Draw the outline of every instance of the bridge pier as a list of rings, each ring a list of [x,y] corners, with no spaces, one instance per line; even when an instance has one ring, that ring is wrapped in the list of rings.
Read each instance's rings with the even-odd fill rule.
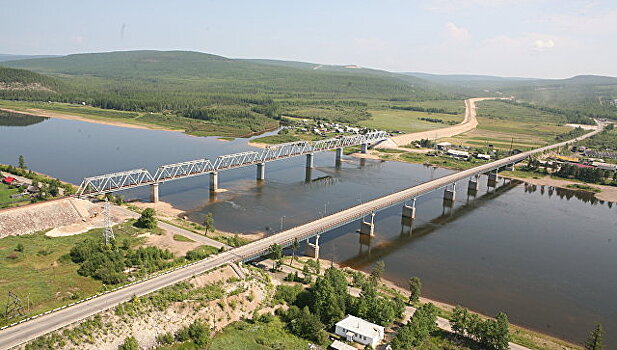
[[[335,163],[337,166],[340,165],[343,153],[343,148],[336,148],[335,153]]]
[[[402,217],[405,218],[413,220],[416,216],[416,208],[415,206],[416,202],[416,198],[414,198],[412,204],[412,205],[403,204],[402,215]]]
[[[159,183],[153,183],[151,186],[151,202],[153,203],[157,203],[159,200]]]
[[[472,178],[470,178],[468,185],[468,192],[476,192],[478,189],[478,177],[476,176]]]
[[[499,175],[495,172],[492,172],[488,174],[488,186],[493,188],[497,186],[498,176]]]
[[[257,166],[257,172],[256,179],[260,181],[265,180],[265,163],[258,163]]]
[[[319,249],[320,251],[319,242],[320,235],[315,236],[315,243],[310,243],[310,239],[311,238],[307,239],[307,244],[306,248],[305,255],[313,258],[318,260],[319,258]]]
[[[375,213],[373,212],[370,217],[370,222],[365,221],[363,217],[360,228],[359,233],[362,235],[367,235],[371,237],[374,236],[374,219]]]
[[[313,153],[309,153],[307,154],[306,155],[306,168],[313,168],[314,164],[314,155]]]
[[[363,143],[361,146],[361,153],[366,154],[368,151],[368,143]]]
[[[307,167],[305,170],[305,183],[310,183],[312,180],[312,169]]]
[[[444,202],[447,201],[454,202],[456,197],[456,183],[453,183],[452,185],[452,189],[448,189],[448,187],[447,186],[444,190]]]
[[[210,175],[210,185],[209,187],[211,192],[216,192],[218,189],[218,172],[211,172]]]

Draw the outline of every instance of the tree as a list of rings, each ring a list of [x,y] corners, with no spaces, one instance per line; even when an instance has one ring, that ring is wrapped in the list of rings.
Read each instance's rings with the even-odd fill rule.
[[[205,216],[203,224],[205,227],[206,233],[209,232],[215,232],[214,220],[213,215],[212,213],[207,213]]]
[[[275,266],[274,264],[273,268],[275,271],[277,266],[276,262],[282,258],[282,248],[280,245],[276,244],[272,244],[269,249],[269,251],[268,258],[269,258],[275,261]]]
[[[325,272],[323,276],[318,277],[314,285],[311,289],[311,309],[320,319],[326,326],[330,327],[344,317],[347,311],[347,307],[350,303],[350,297],[348,293],[346,276],[342,271],[330,266]]]
[[[301,311],[296,306],[292,306],[288,312],[289,317],[293,317],[289,322],[289,326],[293,334],[318,343],[322,343],[326,337],[324,333],[324,324],[320,321],[319,317],[314,314],[312,314],[306,305]]]
[[[297,239],[298,238],[295,238],[291,246],[292,250],[292,265],[295,258],[295,253],[296,251],[299,247],[299,243]]]
[[[508,350],[509,348],[510,335],[509,334],[509,324],[507,316],[505,313],[499,313],[496,317],[496,321],[492,321],[492,344],[495,350]]]
[[[15,251],[19,252],[23,252],[25,249],[24,245],[22,243],[18,243],[15,249]]]
[[[420,278],[415,276],[410,278],[408,282],[410,293],[409,301],[413,303],[418,302],[421,295],[421,288],[422,286]]]
[[[467,309],[460,306],[456,306],[453,311],[451,320],[450,321],[451,327],[454,333],[461,336],[465,336],[469,328],[469,313]]]
[[[385,270],[385,263],[382,261],[384,260],[380,260],[375,263],[375,264],[371,272],[371,278],[375,283],[379,281],[380,281],[381,278]]]
[[[204,323],[199,320],[195,320],[188,328],[188,334],[190,338],[196,345],[201,346],[206,345],[208,341],[209,329]]]
[[[585,344],[585,350],[600,350],[604,348],[602,339],[603,337],[603,330],[601,324],[597,324],[595,328],[590,334]]]
[[[132,336],[130,336],[125,339],[124,343],[119,346],[117,350],[139,350],[139,344],[136,339]]]
[[[18,162],[18,167],[21,169],[26,169],[25,160],[23,155],[19,155]]]
[[[157,222],[155,217],[156,213],[154,209],[150,208],[146,208],[141,214],[140,218],[135,222],[135,226],[143,228],[152,229],[157,227]]]

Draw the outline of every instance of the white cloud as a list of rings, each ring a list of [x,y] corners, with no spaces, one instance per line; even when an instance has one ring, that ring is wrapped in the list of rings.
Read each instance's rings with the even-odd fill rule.
[[[431,0],[427,1],[425,6],[428,10],[436,12],[452,12],[470,8],[475,7],[497,7],[507,5],[518,5],[525,2],[528,2],[528,0]]]
[[[535,40],[533,44],[534,49],[539,50],[543,50],[547,49],[552,48],[555,46],[555,42],[554,41],[550,39],[546,40],[538,39],[539,40]]]
[[[445,26],[445,29],[449,37],[457,41],[465,41],[470,39],[471,35],[467,29],[463,27],[460,27],[455,24],[451,22],[447,22]]]

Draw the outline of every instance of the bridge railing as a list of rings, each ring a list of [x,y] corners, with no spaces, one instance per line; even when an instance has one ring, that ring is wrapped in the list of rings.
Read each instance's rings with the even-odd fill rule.
[[[270,146],[260,152],[252,151],[243,152],[219,156],[213,161],[206,159],[194,160],[159,166],[153,176],[147,169],[138,169],[84,178],[77,193],[78,197],[97,195],[157,183],[230,169],[317,152],[363,144],[371,144],[385,140],[388,136],[386,132],[376,131],[361,135],[354,135],[337,138],[333,138],[311,142],[307,141],[300,141]]]

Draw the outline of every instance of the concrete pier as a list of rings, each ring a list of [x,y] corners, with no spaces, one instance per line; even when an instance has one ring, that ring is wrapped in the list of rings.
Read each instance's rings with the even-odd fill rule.
[[[257,172],[256,176],[257,180],[265,180],[265,163],[258,163],[257,166]]]
[[[370,222],[368,222],[363,219],[362,220],[359,232],[362,235],[374,236],[374,218],[375,214],[373,213],[372,213],[370,218]]]
[[[155,183],[151,185],[151,202],[156,203],[159,201],[159,183]]]
[[[305,182],[308,183],[312,181],[312,169],[307,167],[306,169],[305,167]]]
[[[213,192],[217,191],[218,189],[218,172],[213,172],[211,173],[210,174],[210,191]]]
[[[414,198],[412,205],[410,205],[404,204],[403,207],[402,212],[402,216],[403,218],[407,218],[412,220],[415,219],[416,215],[416,209],[415,205],[416,201]]]
[[[368,145],[367,143],[363,143],[361,146],[361,153],[366,154],[368,151]]]
[[[306,168],[313,168],[314,164],[314,154],[312,153],[308,153],[310,154],[306,154]]]
[[[315,236],[315,243],[310,243],[310,239],[307,239],[307,244],[306,248],[305,255],[311,257],[315,259],[319,259],[319,252],[320,248],[319,245],[319,241],[320,235]]]
[[[342,157],[343,153],[343,148],[337,148],[335,151],[335,161],[336,165],[339,165],[341,162]]]
[[[491,187],[496,187],[498,179],[498,174],[492,172],[488,174],[488,186]]]
[[[468,187],[468,191],[477,191],[479,186],[478,183],[477,178],[474,177],[469,180]]]
[[[454,202],[456,197],[456,188],[455,184],[456,183],[452,184],[452,189],[450,189],[446,187],[444,191],[444,201],[449,201]]]

